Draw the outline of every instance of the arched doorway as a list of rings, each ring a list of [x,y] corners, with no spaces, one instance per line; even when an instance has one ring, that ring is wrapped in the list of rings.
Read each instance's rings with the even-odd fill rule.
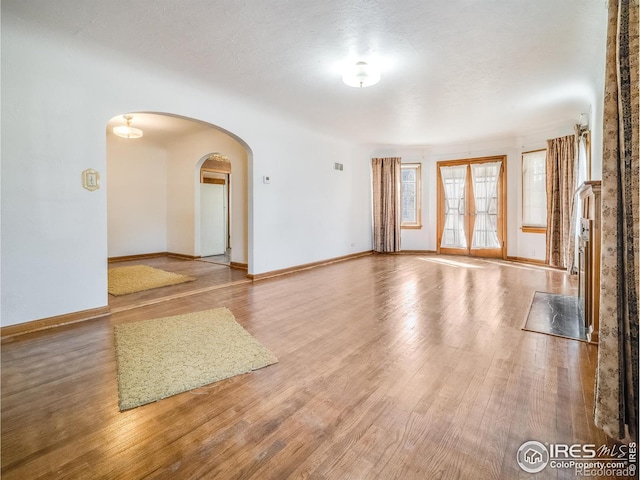
[[[232,240],[231,235],[231,210],[232,206],[231,197],[231,188],[232,166],[229,158],[221,153],[213,153],[208,155],[200,168],[200,253],[203,260],[219,264],[230,265]]]
[[[163,252],[193,258],[201,257],[200,219],[200,168],[212,152],[226,152],[233,169],[233,186],[229,194],[230,213],[228,234],[231,239],[232,255],[229,260],[236,266],[249,267],[249,176],[251,150],[241,139],[218,127],[198,120],[164,113],[132,113],[132,124],[144,132],[143,137],[134,139],[116,137],[112,128],[122,123],[122,114],[115,117],[107,124],[107,151],[108,257],[132,257]]]

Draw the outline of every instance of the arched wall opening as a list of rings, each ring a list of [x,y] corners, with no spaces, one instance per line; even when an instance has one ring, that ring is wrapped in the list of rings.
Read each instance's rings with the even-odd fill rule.
[[[196,243],[200,238],[200,256],[206,258],[210,261],[227,265],[231,264],[230,260],[232,241],[231,233],[232,229],[232,217],[231,212],[233,208],[232,195],[232,167],[230,159],[226,156],[218,152],[214,152],[206,157],[199,169],[199,184],[195,190],[200,192],[200,201],[195,204],[200,206],[200,222],[196,214],[196,225],[200,224],[200,234],[196,233]]]
[[[120,114],[107,123],[107,212],[108,258],[167,252],[193,257],[201,257],[200,226],[200,167],[212,152],[219,152],[228,158],[233,168],[233,188],[230,198],[230,213],[231,262],[237,266],[250,265],[250,222],[250,176],[252,157],[251,149],[242,139],[219,127],[199,120],[172,114],[152,112],[131,113],[131,125],[144,131],[141,138],[120,138],[113,133],[113,128],[126,122]]]

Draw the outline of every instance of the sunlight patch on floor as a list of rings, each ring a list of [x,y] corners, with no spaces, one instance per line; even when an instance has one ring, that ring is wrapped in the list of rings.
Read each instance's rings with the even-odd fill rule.
[[[490,263],[496,265],[515,268],[520,269],[531,271],[550,270],[556,270],[558,269],[553,269],[544,265],[537,265],[515,264],[514,262],[504,261],[495,261],[484,259],[483,262]]]
[[[484,268],[483,266],[470,264],[464,262],[447,259],[435,258],[421,258],[423,257],[417,259],[424,261],[441,264],[458,268],[462,267],[463,268]]]

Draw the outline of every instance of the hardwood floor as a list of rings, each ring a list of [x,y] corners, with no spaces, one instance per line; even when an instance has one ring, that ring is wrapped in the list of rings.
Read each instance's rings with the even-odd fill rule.
[[[592,424],[593,384],[597,350],[594,345],[521,330],[534,292],[576,293],[576,280],[554,270],[499,261],[429,255],[375,255],[250,283],[237,285],[117,313],[111,317],[22,336],[2,346],[2,479],[184,479],[199,478],[232,479],[449,479],[576,478],[572,471],[547,469],[536,475],[525,474],[515,462],[516,451],[526,441],[605,444],[607,438]],[[118,409],[112,325],[217,307],[227,306],[241,325],[278,356],[280,363],[121,413]]]
[[[114,268],[133,265],[145,265],[179,274],[195,277],[197,281],[168,287],[158,288],[127,295],[119,296],[109,295],[109,306],[112,312],[116,312],[138,307],[138,306],[163,302],[169,299],[192,295],[194,292],[205,291],[228,286],[228,285],[250,281],[245,270],[237,269],[232,269],[219,263],[205,262],[199,260],[186,260],[168,256],[155,258],[135,260],[110,264],[108,268]]]

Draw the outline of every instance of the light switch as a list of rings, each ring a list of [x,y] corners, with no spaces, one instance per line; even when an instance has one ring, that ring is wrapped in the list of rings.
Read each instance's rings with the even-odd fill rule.
[[[263,176],[263,183],[266,184],[270,184],[270,177],[268,176]]]
[[[90,191],[94,191],[100,188],[100,177],[99,172],[93,169],[87,169],[82,172],[83,187]]]

